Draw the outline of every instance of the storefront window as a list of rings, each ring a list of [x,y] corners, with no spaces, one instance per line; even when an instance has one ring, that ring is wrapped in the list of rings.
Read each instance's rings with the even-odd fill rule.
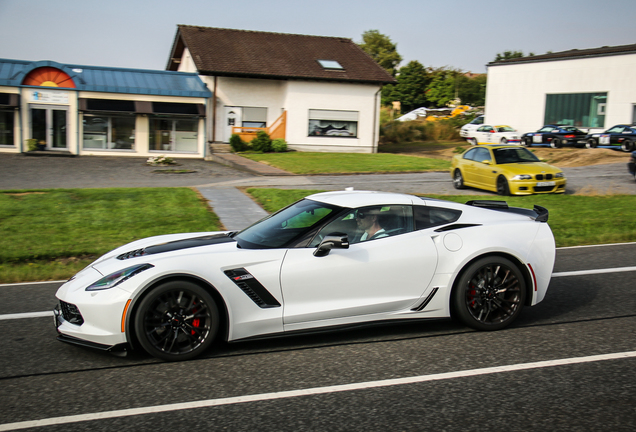
[[[84,114],[83,121],[83,149],[129,150],[134,149],[135,133],[135,116],[118,116],[95,114]]]
[[[171,118],[163,118],[154,116],[150,118],[149,145],[149,150],[168,152],[196,152],[198,148],[198,130],[199,118],[185,118],[181,119]]]
[[[309,110],[309,127],[308,136],[339,137],[357,137],[358,111],[315,110]]]
[[[568,125],[578,127],[604,128],[605,122],[605,112],[607,100],[607,93],[577,93],[573,94],[550,94],[546,95],[546,103],[544,124]]]
[[[0,110],[0,145],[14,146],[14,120],[15,116],[13,110]]]

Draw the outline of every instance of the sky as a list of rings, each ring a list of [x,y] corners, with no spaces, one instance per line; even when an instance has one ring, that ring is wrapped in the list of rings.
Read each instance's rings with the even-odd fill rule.
[[[165,70],[178,24],[348,38],[358,43],[362,41],[362,34],[368,30],[377,30],[391,39],[403,59],[401,67],[414,59],[428,67],[451,67],[468,72],[483,73],[487,71],[486,64],[494,60],[497,53],[508,51],[539,54],[569,50],[635,44],[636,5],[634,0],[479,0],[399,0],[389,1],[367,0],[222,0],[0,0],[0,58],[34,61],[47,60],[70,64]]]

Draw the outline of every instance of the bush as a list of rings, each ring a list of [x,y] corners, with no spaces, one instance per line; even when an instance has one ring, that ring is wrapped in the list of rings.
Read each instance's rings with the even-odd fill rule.
[[[272,142],[271,147],[274,152],[286,152],[287,150],[287,143],[284,139],[280,138],[276,139],[275,138]]]
[[[251,147],[256,151],[262,152],[264,153],[272,151],[272,141],[270,137],[266,132],[261,130],[257,132],[257,136],[250,143]]]
[[[234,152],[240,152],[245,151],[249,149],[249,144],[244,141],[241,138],[238,134],[232,134],[229,143],[232,148]]]

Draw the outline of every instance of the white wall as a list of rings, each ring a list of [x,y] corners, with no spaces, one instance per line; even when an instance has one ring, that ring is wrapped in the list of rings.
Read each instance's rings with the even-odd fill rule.
[[[608,92],[605,122],[605,127],[597,130],[604,130],[616,124],[632,123],[633,106],[636,102],[636,83],[632,71],[636,69],[636,54],[627,54],[589,58],[492,66],[488,68],[488,77],[486,97],[485,117],[486,123],[510,125],[523,133],[537,130],[543,125],[545,110],[546,95],[564,93],[589,93]]]
[[[256,107],[267,107],[267,126],[272,125],[285,109],[287,113],[286,141],[291,149],[310,151],[330,151],[371,153],[377,151],[377,145],[379,129],[379,106],[380,98],[376,94],[380,88],[379,85],[321,82],[293,80],[276,80],[218,77],[216,92],[216,128],[215,141],[224,141],[225,106]],[[359,111],[358,138],[334,137],[308,137],[309,109]],[[201,76],[202,80],[214,91],[214,77]]]

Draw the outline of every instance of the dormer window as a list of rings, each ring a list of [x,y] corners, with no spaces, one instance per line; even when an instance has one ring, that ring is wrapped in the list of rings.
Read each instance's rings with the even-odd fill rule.
[[[325,69],[330,70],[344,70],[343,66],[337,61],[333,60],[317,60],[320,65]]]

